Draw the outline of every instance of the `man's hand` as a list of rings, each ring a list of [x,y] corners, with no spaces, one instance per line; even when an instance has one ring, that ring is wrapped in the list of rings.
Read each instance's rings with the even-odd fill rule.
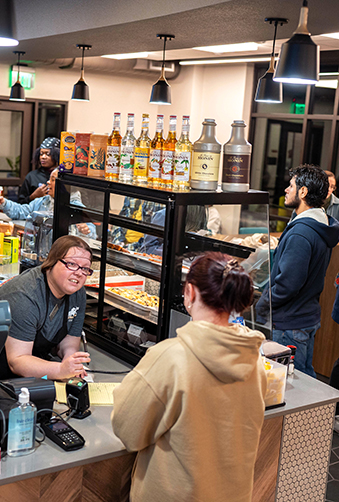
[[[37,198],[43,197],[43,196],[47,195],[48,191],[48,186],[45,184],[44,184],[39,187],[30,195],[30,199],[31,201]]]
[[[0,205],[3,205],[4,204],[6,200],[5,197],[1,196],[0,197]]]
[[[71,355],[64,358],[60,364],[60,373],[59,378],[62,379],[69,378],[74,376],[83,378],[87,374],[83,367],[83,363],[89,363],[90,361],[89,353],[85,352],[76,352]]]
[[[83,235],[88,235],[90,232],[90,230],[87,224],[85,223],[78,223],[80,224],[76,224],[76,226],[80,233],[85,234]]]

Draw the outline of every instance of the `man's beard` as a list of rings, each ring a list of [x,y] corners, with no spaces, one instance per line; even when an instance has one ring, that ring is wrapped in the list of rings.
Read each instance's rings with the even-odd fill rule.
[[[301,201],[299,197],[298,198],[298,194],[291,202],[287,204],[287,203],[284,204],[286,208],[298,209],[298,208],[300,205]]]

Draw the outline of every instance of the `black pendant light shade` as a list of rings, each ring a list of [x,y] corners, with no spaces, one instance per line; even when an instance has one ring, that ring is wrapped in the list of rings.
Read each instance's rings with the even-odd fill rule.
[[[300,15],[299,24],[296,31],[290,39],[282,45],[279,59],[274,76],[274,80],[279,82],[295,84],[315,84],[319,79],[320,55],[319,47],[312,40],[308,31],[307,24],[308,11],[307,0],[304,0]]]
[[[165,105],[171,105],[171,88],[164,76],[161,76],[157,82],[152,86],[152,90],[150,99],[150,103],[154,104]]]
[[[93,46],[89,45],[77,45],[78,49],[82,49],[82,57],[81,74],[80,78],[73,87],[72,98],[70,99],[74,100],[85,101],[89,101],[89,88],[84,79],[84,52],[86,49],[88,50]]]
[[[13,53],[18,55],[18,60],[17,65],[18,67],[17,80],[13,86],[11,87],[11,91],[10,95],[9,100],[16,101],[25,101],[25,94],[24,89],[21,84],[20,81],[20,55],[24,55],[25,53],[26,52],[18,51],[13,51]]]
[[[274,72],[267,71],[258,81],[256,93],[255,97],[255,101],[259,102],[282,103],[283,101],[283,96],[282,83],[273,81],[273,76]]]
[[[13,0],[0,0],[0,10],[1,14],[0,19],[0,46],[17,46],[19,42],[15,37],[14,17],[13,6]]]
[[[150,104],[167,105],[171,105],[171,88],[167,81],[165,77],[165,52],[166,42],[168,38],[170,40],[176,36],[172,35],[168,35],[158,34],[157,37],[161,39],[164,39],[163,58],[162,64],[161,75],[158,81],[152,86],[152,90],[150,100]]]
[[[80,79],[78,81],[73,87],[72,100],[80,100],[89,101],[89,88],[85,81],[84,82],[83,75],[82,75]]]
[[[283,92],[282,83],[273,81],[273,77],[274,73],[275,49],[275,45],[277,29],[278,24],[282,25],[287,23],[289,21],[284,18],[266,18],[264,22],[274,23],[275,28],[274,35],[272,52],[271,57],[270,66],[266,73],[261,77],[258,81],[255,98],[255,101],[259,102],[278,103],[283,103]]]

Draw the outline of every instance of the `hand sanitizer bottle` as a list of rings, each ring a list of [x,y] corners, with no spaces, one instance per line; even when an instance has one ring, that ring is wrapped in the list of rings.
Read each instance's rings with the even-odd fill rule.
[[[7,450],[8,456],[19,456],[31,453],[35,450],[35,436],[36,414],[36,406],[29,401],[30,395],[27,388],[21,388],[21,392],[19,395],[19,400],[10,411],[9,416],[8,445]]]

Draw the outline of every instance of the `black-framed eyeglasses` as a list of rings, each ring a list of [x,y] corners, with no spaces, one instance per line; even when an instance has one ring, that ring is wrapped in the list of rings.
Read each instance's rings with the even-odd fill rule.
[[[63,263],[69,271],[75,271],[81,270],[85,276],[90,276],[93,274],[93,270],[91,268],[87,267],[82,267],[77,264],[78,263],[70,262],[66,262],[66,261],[62,259],[58,260]]]

